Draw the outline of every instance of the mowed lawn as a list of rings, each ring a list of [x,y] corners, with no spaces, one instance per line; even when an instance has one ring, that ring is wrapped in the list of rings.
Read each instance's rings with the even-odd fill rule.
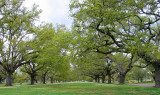
[[[48,84],[44,85],[40,84],[34,85],[33,86],[24,84],[20,86],[13,86],[5,87],[4,84],[1,84],[0,87],[0,95],[160,95],[160,90],[159,88],[143,87],[128,85],[123,85],[109,84],[91,83],[57,83],[53,84]]]

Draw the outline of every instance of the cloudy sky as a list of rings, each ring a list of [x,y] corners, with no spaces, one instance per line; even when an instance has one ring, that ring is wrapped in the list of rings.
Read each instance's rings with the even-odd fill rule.
[[[40,16],[40,21],[43,21],[55,24],[64,24],[69,28],[71,27],[72,21],[70,16],[69,18],[69,5],[68,7],[70,0],[25,0],[25,1],[24,5],[30,8],[33,4],[39,5],[39,9],[42,9],[43,11]]]

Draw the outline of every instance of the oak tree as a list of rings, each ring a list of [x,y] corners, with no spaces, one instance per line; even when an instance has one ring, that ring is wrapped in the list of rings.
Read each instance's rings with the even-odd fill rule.
[[[159,22],[160,18],[159,9],[160,1],[158,0],[137,0],[139,1],[133,0],[81,0],[83,1],[72,0],[70,6],[74,20],[74,25],[76,30],[81,32],[82,33],[93,34],[97,35],[96,38],[98,37],[99,40],[93,40],[97,43],[90,48],[92,49],[96,49],[96,51],[101,53],[108,54],[113,52],[117,52],[132,53],[133,55],[143,59],[146,61],[146,66],[151,65],[154,67],[155,71],[155,85],[156,87],[160,87],[160,65],[159,48],[158,48],[160,44],[159,43],[160,39],[159,38]]]
[[[26,57],[31,53],[30,46],[29,48],[27,44],[29,40],[29,39],[26,38],[30,35],[28,34],[32,34],[32,30],[34,27],[34,21],[37,20],[38,16],[41,11],[37,9],[37,7],[38,6],[34,5],[31,10],[28,10],[24,7],[22,5],[24,1],[25,0],[1,0],[0,3],[0,65],[3,67],[7,74],[6,77],[6,86],[8,86],[12,85],[12,75],[15,70],[19,67],[27,63],[27,61],[25,61],[25,57]]]

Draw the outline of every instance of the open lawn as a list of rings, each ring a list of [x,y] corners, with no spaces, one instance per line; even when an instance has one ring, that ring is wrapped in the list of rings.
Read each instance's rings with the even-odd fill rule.
[[[5,84],[0,84],[0,95],[160,95],[160,90],[159,88],[143,87],[136,86],[130,85],[121,85],[109,84],[91,83],[57,83],[53,84],[48,84],[44,85],[40,84],[31,86],[31,85],[22,84],[21,86],[17,85],[7,87],[3,85]]]

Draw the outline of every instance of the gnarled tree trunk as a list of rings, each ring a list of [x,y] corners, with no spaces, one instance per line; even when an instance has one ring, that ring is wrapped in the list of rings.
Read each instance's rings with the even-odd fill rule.
[[[8,70],[6,77],[6,86],[12,86],[12,82],[14,82],[12,80],[13,76],[13,72],[9,71]]]
[[[34,85],[34,82],[35,78],[34,80],[35,76],[36,75],[32,74],[30,75],[31,81],[31,85]]]
[[[42,76],[42,83],[45,84],[46,84],[46,75],[44,73]]]
[[[124,74],[119,74],[118,77],[118,83],[120,84],[124,84],[125,80],[125,76],[127,75]]]
[[[160,88],[160,64],[153,64],[153,65],[155,69],[155,87],[156,87]]]

